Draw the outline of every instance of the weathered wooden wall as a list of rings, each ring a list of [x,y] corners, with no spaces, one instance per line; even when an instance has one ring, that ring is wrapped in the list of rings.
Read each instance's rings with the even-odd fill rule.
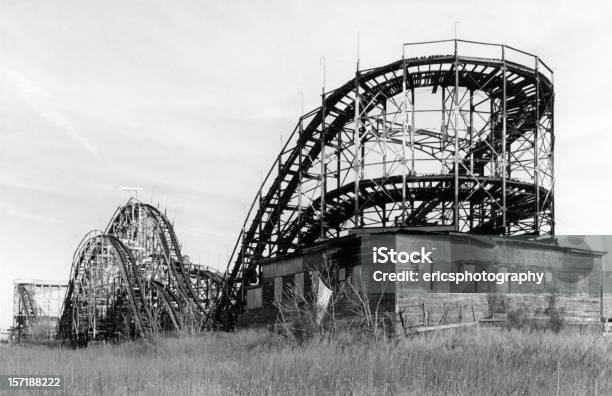
[[[372,294],[385,290],[393,290],[396,296],[396,310],[399,322],[407,326],[423,325],[426,316],[431,324],[442,324],[485,319],[496,315],[519,314],[534,319],[546,319],[554,309],[569,324],[596,324],[612,316],[612,272],[602,266],[602,259],[599,254],[549,245],[487,237],[457,236],[409,235],[404,234],[382,235],[364,235],[362,242],[362,276],[368,278],[368,289]],[[375,270],[392,272],[411,271],[419,273],[419,279],[426,272],[511,272],[516,273],[530,271],[544,274],[542,284],[509,282],[500,285],[490,282],[466,282],[459,284],[444,282],[426,282],[422,280],[415,282],[373,282],[372,275]],[[372,247],[391,246],[397,251],[414,251],[424,247],[428,250],[433,250],[432,264],[373,264],[371,256]]]
[[[398,323],[407,327],[423,325],[426,316],[429,325],[464,322],[498,317],[519,312],[531,318],[546,319],[553,310],[562,315],[565,322],[571,324],[595,324],[612,317],[612,269],[602,266],[601,256],[590,252],[522,241],[513,241],[497,238],[471,236],[421,235],[394,233],[362,233],[359,237],[347,238],[312,247],[298,254],[264,262],[260,304],[240,317],[239,325],[246,326],[270,325],[277,321],[279,298],[298,286],[306,296],[312,296],[313,284],[320,277],[335,290],[351,287],[364,288],[369,295],[371,308],[395,316]],[[395,272],[412,269],[420,274],[431,271],[454,272],[521,272],[529,270],[545,274],[542,285],[510,283],[502,285],[488,282],[468,283],[457,285],[446,282],[374,282],[371,275],[376,270]],[[434,251],[432,264],[372,264],[372,249],[383,245],[401,251],[419,250],[423,246]],[[354,318],[357,307],[349,299],[341,299],[335,307],[336,319]]]
[[[397,298],[397,314],[407,327],[425,325],[425,312],[428,319],[427,325],[434,325],[496,318],[503,319],[507,313],[519,314],[524,313],[528,318],[545,320],[549,318],[553,310],[559,313],[567,324],[595,324],[600,323],[600,299],[596,297],[584,296],[571,296],[551,294],[516,294],[458,293],[421,293],[398,293]]]

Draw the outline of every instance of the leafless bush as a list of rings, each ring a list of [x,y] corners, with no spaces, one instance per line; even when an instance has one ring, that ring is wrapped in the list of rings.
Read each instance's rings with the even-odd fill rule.
[[[335,282],[330,267],[325,260],[319,279],[312,279],[311,289],[313,292],[307,294],[300,288],[295,285],[291,286],[284,292],[280,303],[274,303],[278,311],[277,326],[279,332],[300,346],[306,341],[315,338],[323,339],[333,337],[335,322],[335,307],[344,294],[342,290],[334,291],[333,286]],[[321,307],[317,301],[319,282],[332,290],[330,300],[326,307]]]
[[[382,313],[381,304],[384,293],[380,293],[379,298],[375,301],[371,300],[362,281],[358,285],[353,281],[338,282],[335,278],[335,268],[324,258],[319,279],[312,279],[312,293],[305,294],[303,290],[295,286],[290,287],[283,295],[282,302],[275,305],[278,311],[277,328],[281,333],[298,345],[302,345],[307,341],[315,339],[322,340],[334,340],[345,339],[353,341],[358,340],[374,341],[391,334],[390,327],[393,322],[390,314]],[[326,307],[321,307],[317,300],[319,282],[332,291],[331,297]],[[339,319],[336,314],[340,305],[349,318]]]
[[[177,314],[176,320],[178,321],[180,328],[180,333],[184,335],[187,334],[195,334],[201,331],[205,326],[206,318],[194,304],[185,304]]]
[[[344,329],[349,331],[353,337],[370,341],[388,337],[393,334],[392,328],[394,320],[394,313],[389,313],[380,308],[385,294],[384,291],[378,294],[378,299],[372,300],[367,292],[364,284],[357,285],[353,283],[347,283],[346,293],[346,297],[350,303],[352,313],[354,317]]]

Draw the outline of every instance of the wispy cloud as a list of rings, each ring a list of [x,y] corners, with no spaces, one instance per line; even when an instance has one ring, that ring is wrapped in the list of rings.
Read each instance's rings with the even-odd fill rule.
[[[57,220],[53,217],[29,212],[25,210],[14,204],[4,201],[0,201],[0,210],[11,216],[16,217],[21,219],[48,222],[54,222]]]
[[[14,89],[24,102],[35,112],[45,119],[64,131],[69,137],[77,142],[88,152],[94,156],[98,157],[99,153],[93,145],[83,137],[81,133],[76,129],[69,117],[64,114],[53,104],[52,95],[26,77],[22,72],[13,68],[0,64],[0,75],[7,84]]]

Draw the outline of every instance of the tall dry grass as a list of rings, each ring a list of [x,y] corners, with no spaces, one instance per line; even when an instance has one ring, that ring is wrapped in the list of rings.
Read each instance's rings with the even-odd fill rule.
[[[138,342],[115,345],[99,345],[77,350],[40,347],[14,347],[0,348],[0,374],[62,374],[65,378],[65,393],[73,395],[105,394],[110,395],[139,394],[147,395],[286,394],[316,395],[331,394],[412,394],[416,395],[461,394],[543,395],[566,394],[612,394],[612,340],[598,335],[555,334],[547,332],[506,331],[481,328],[461,331],[422,338],[369,342],[336,339],[332,342],[310,342],[300,347],[289,344],[282,338],[266,333],[251,331],[209,334],[194,337],[158,339],[150,343]]]

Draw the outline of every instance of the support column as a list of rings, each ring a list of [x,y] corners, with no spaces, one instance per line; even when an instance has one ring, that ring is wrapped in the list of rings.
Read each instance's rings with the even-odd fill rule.
[[[262,236],[263,228],[263,218],[265,210],[264,211],[262,195],[263,180],[260,179],[260,187],[258,193],[259,211],[258,211],[260,216],[258,224],[258,236],[260,241],[264,240],[263,239],[263,234]],[[242,257],[242,266],[244,266],[245,262],[244,263],[245,259],[246,258]],[[264,249],[262,249],[262,256],[264,252]]]
[[[246,298],[246,294],[245,296],[246,290],[246,284],[247,284],[245,267],[243,264],[241,272],[241,281],[242,283],[240,288],[241,294],[241,301],[244,302]],[[245,231],[243,226],[242,231],[241,252],[242,260],[244,264],[245,251],[245,247],[244,243],[245,239]]]
[[[535,97],[535,113],[534,144],[534,173],[535,195],[534,222],[534,234],[539,234],[540,225],[539,222],[540,202],[539,181],[540,183],[539,168],[539,146],[540,110],[539,98],[540,90],[539,65],[539,59],[536,55],[535,60],[535,90],[536,88]]]
[[[383,156],[383,178],[388,178],[387,159],[387,146],[389,139],[389,134],[387,124],[387,100],[385,99],[382,104],[383,108],[382,118],[383,128],[383,142],[382,146]],[[384,229],[387,225],[387,219],[386,204],[382,203],[382,226]]]
[[[447,160],[446,155],[447,130],[446,119],[446,87],[442,86],[441,102],[442,108],[441,132],[440,151],[440,155],[442,158],[442,164],[441,173],[446,173]]]
[[[355,108],[354,121],[355,126],[354,133],[354,161],[353,165],[354,171],[354,192],[355,196],[354,217],[354,225],[356,229],[360,224],[360,211],[359,209],[360,205],[359,200],[360,186],[359,188],[360,178],[361,150],[360,148],[361,144],[360,128],[361,130],[360,101],[359,78],[359,70],[357,70],[355,80],[355,99],[354,110]]]
[[[402,217],[401,215],[402,226],[405,226],[406,222],[406,197],[407,193],[406,188],[407,177],[406,173],[407,161],[406,150],[407,152],[408,126],[408,114],[407,103],[408,99],[407,94],[407,67],[405,62],[403,59],[402,66],[402,78],[403,76],[402,89],[403,99],[402,103],[404,116],[402,126],[402,155],[401,159],[402,177]]]
[[[302,154],[303,146],[302,148],[303,124],[303,113],[300,119],[299,123],[298,140],[298,203],[298,220],[297,218],[298,225],[298,229],[297,242],[298,248],[301,244],[302,220],[302,181]]]
[[[341,159],[342,145],[342,129],[336,135],[336,163],[336,189],[339,190],[341,186],[341,171],[342,163]],[[336,237],[340,237],[340,227],[338,227],[336,231]]]
[[[474,112],[473,95],[473,90],[469,90],[469,125],[468,129],[469,133],[469,141],[470,163],[469,165],[470,169],[470,175],[474,177],[474,155],[472,147],[473,143],[473,116]],[[474,206],[471,199],[469,205],[470,209],[469,214],[469,227],[470,231],[474,228]]]
[[[453,211],[454,219],[453,219],[455,231],[460,231],[459,218],[459,154],[458,135],[459,131],[458,127],[459,109],[458,110],[459,102],[458,92],[459,86],[459,79],[458,66],[459,68],[458,55],[457,41],[455,38],[454,45],[455,59],[454,63],[455,73],[454,108],[454,186],[454,200]]]
[[[550,150],[550,170],[551,184],[550,188],[551,210],[551,229],[550,234],[555,236],[555,210],[554,189],[555,185],[554,170],[554,148],[555,144],[554,125],[554,83],[554,74],[551,74],[552,84],[553,88],[551,101],[550,108],[550,125],[548,133],[550,134],[551,143]]]
[[[474,154],[472,149],[473,141],[473,134],[474,130],[473,125],[474,106],[473,101],[473,90],[470,90],[469,97],[469,129],[470,163],[470,172],[473,176],[474,170]]]
[[[383,119],[383,142],[382,149],[383,155],[382,153],[383,159],[382,157],[383,163],[383,177],[386,178],[388,177],[387,162],[387,149],[388,139],[387,116],[387,100],[385,99],[383,103],[383,111],[382,115]]]
[[[321,116],[321,160],[321,181],[320,222],[320,238],[325,239],[325,222],[326,200],[327,175],[326,152],[325,147],[326,149],[326,124],[325,120],[326,116],[325,101],[325,94],[324,87],[322,87],[322,92],[321,99],[322,97]]]
[[[490,96],[489,98],[490,102],[490,153],[489,164],[491,171],[491,176],[496,176],[497,172],[496,166],[498,159],[498,154],[495,148],[495,134],[497,126],[497,120],[498,106],[494,98]]]
[[[505,57],[505,46],[502,46],[502,67],[503,77],[502,96],[503,94],[502,103],[502,156],[502,196],[502,231],[505,236],[508,233],[507,226],[507,209],[506,194],[507,172],[507,97],[507,67]]]
[[[411,84],[411,111],[410,134],[411,158],[411,173],[413,176],[416,174],[415,167],[415,150],[414,135],[416,131],[415,126],[415,87]]]
[[[281,241],[281,209],[282,211],[281,205],[282,183],[282,179],[280,178],[282,170],[282,154],[283,146],[281,141],[281,152],[278,157],[278,175],[279,183],[277,191],[277,220],[276,235],[277,233],[276,242],[276,247],[277,253],[280,253],[281,247],[280,245]]]

